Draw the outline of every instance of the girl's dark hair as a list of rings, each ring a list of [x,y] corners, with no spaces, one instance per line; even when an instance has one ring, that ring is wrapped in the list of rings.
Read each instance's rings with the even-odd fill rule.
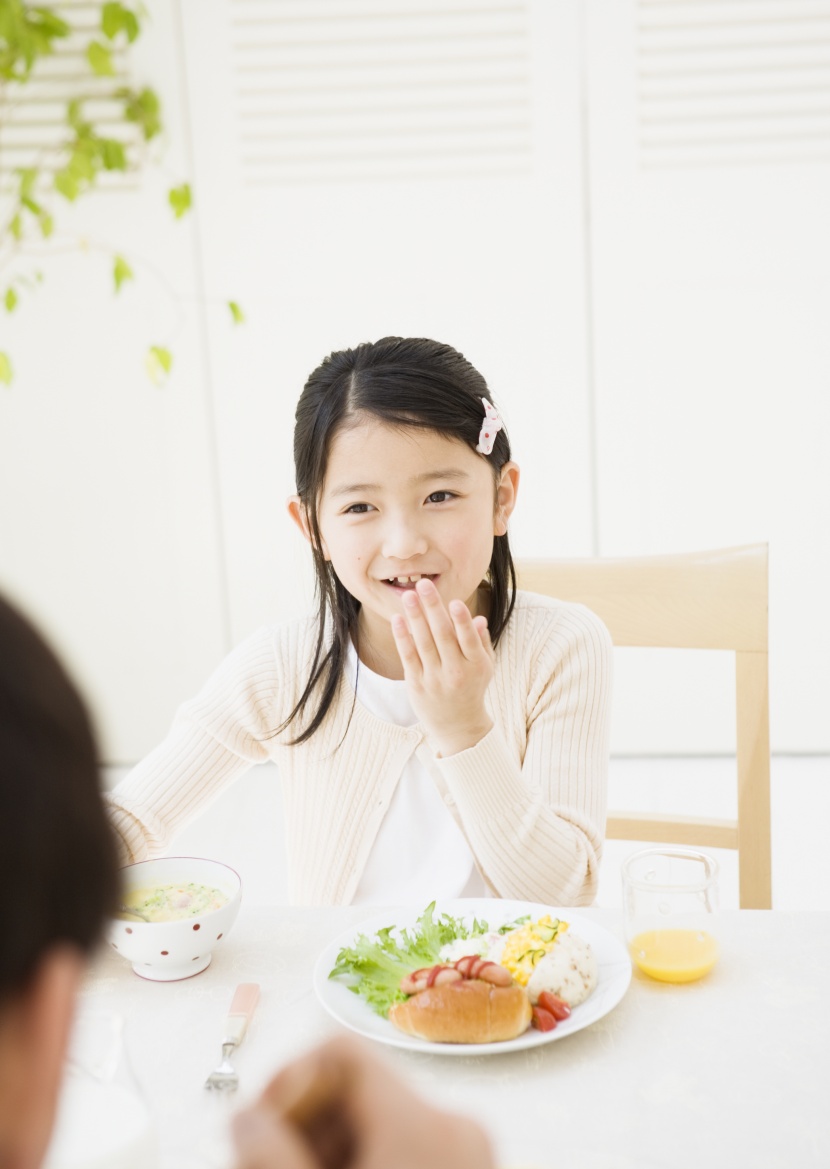
[[[45,641],[23,615],[0,597],[0,889],[0,1003],[23,990],[52,946],[66,941],[88,952],[98,940],[107,915],[117,908],[119,878],[116,846],[100,794],[97,749],[89,715],[73,682]]]
[[[331,444],[339,430],[358,415],[371,415],[393,426],[431,430],[476,448],[484,417],[483,397],[492,400],[484,377],[452,346],[421,338],[389,337],[330,354],[310,376],[299,399],[295,417],[294,455],[297,492],[307,513],[315,572],[319,630],[310,674],[301,697],[283,726],[287,725],[304,710],[316,688],[319,695],[316,709],[292,743],[301,743],[311,737],[323,721],[333,701],[345,662],[349,638],[356,633],[360,604],[343,586],[323,554],[318,518],[318,501],[324,484]],[[516,574],[506,534],[495,537],[488,574],[491,596],[488,623],[492,643],[496,645],[515,604]],[[495,477],[512,455],[506,430],[500,429],[488,459]]]

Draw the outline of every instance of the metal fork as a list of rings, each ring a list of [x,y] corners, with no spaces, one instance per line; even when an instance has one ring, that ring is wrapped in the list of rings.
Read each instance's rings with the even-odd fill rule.
[[[238,1086],[238,1075],[230,1062],[230,1055],[243,1040],[259,999],[260,989],[258,984],[245,983],[237,985],[225,1023],[222,1044],[222,1062],[207,1078],[204,1087],[208,1089],[216,1089],[224,1092],[235,1091]]]

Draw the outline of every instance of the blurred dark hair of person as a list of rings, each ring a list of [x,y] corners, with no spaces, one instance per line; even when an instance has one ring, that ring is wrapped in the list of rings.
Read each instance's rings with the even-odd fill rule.
[[[50,1138],[75,999],[87,960],[99,939],[105,919],[117,906],[119,886],[116,848],[102,802],[97,747],[90,716],[73,680],[44,639],[21,613],[0,596],[0,1169],[37,1169]]]

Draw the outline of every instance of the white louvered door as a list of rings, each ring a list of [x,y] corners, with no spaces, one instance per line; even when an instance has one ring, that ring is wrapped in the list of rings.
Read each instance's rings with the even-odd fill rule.
[[[248,324],[233,339],[211,338],[217,389],[223,491],[228,517],[231,602],[236,637],[258,622],[306,605],[300,583],[307,558],[288,528],[282,502],[292,488],[291,437],[294,405],[307,375],[330,350],[391,334],[435,336],[460,348],[484,373],[507,416],[517,456],[527,471],[513,535],[518,549],[588,553],[591,545],[590,419],[587,392],[578,5],[537,0],[429,0],[184,0],[188,77],[206,269],[210,292],[231,288],[248,313]]]
[[[607,554],[668,551],[769,540],[771,548],[771,709],[773,747],[779,751],[825,751],[829,748],[830,650],[830,482],[826,460],[830,444],[830,13],[828,0],[592,0],[587,5],[591,196],[593,233],[592,295],[595,344],[601,550]],[[702,671],[676,707],[661,693],[643,698],[643,673],[622,669],[617,690],[617,749],[721,750],[729,747],[731,728],[702,733],[713,689],[726,700],[732,679]]]

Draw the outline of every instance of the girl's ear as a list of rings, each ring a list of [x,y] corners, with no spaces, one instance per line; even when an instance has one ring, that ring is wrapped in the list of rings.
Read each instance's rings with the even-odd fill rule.
[[[496,493],[496,500],[494,526],[494,534],[498,536],[503,535],[507,532],[507,522],[515,506],[519,484],[520,472],[518,465],[511,461],[504,464],[500,470]]]
[[[306,507],[298,495],[291,495],[287,502],[287,509],[292,520],[299,529],[306,540],[313,546],[313,541]],[[326,560],[330,559],[325,542],[321,540],[321,548],[323,555]]]

